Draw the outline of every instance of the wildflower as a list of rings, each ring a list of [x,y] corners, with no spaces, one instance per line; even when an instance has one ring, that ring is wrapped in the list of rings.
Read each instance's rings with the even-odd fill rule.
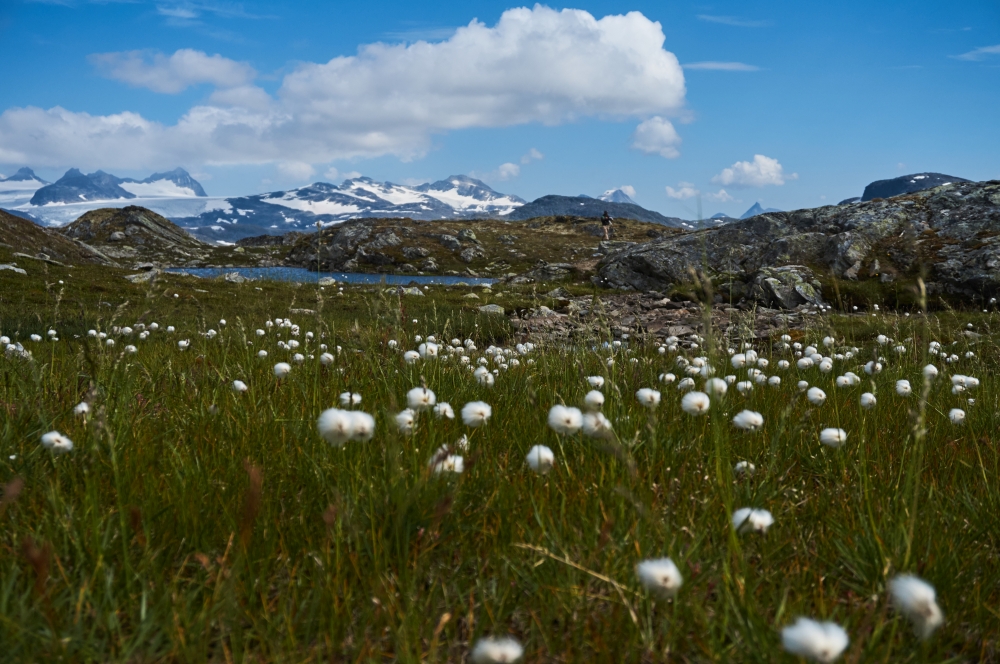
[[[464,457],[450,454],[439,460],[437,454],[432,460],[432,468],[434,473],[439,474],[447,472],[451,472],[459,474],[464,471]]]
[[[780,387],[781,382],[781,378],[778,376],[772,376],[768,378],[768,384],[772,387]]]
[[[548,424],[557,434],[566,435],[573,435],[582,427],[583,421],[583,417],[581,411],[576,408],[559,405],[554,405],[550,410],[548,416]]]
[[[812,359],[808,357],[801,357],[797,362],[797,367],[801,370],[805,370],[811,368],[814,364]]]
[[[840,388],[847,388],[851,387],[852,383],[851,379],[845,375],[837,376],[836,382],[836,386]]]
[[[943,624],[943,615],[936,601],[935,589],[925,581],[913,575],[901,575],[896,577],[889,582],[890,595],[894,606],[910,620],[918,637],[922,639],[928,638],[937,628]]]
[[[344,392],[339,395],[339,401],[340,405],[345,407],[353,405],[359,405],[362,401],[361,394],[349,392]]]
[[[731,364],[734,369],[739,369],[744,367],[747,363],[747,358],[745,354],[741,353],[735,353],[730,359]]]
[[[757,361],[757,366],[762,369],[766,369],[769,365],[769,361],[765,358],[759,358]]]
[[[687,377],[678,382],[677,389],[680,391],[684,391],[694,389],[695,385],[693,378]]]
[[[424,387],[417,387],[410,390],[407,394],[407,401],[409,409],[418,412],[430,409],[436,402],[436,397],[434,392]]]
[[[684,411],[692,415],[700,415],[706,413],[710,406],[710,400],[707,394],[700,392],[690,392],[685,394],[681,401],[681,406]]]
[[[710,378],[706,381],[705,388],[705,392],[716,398],[721,398],[725,396],[728,390],[728,385],[723,379],[715,378]]]
[[[433,408],[433,413],[439,418],[455,419],[455,414],[453,409],[448,402],[443,402],[436,404]]]
[[[105,341],[107,347],[111,347],[115,345],[115,340],[110,338]]]
[[[526,460],[531,469],[535,472],[541,474],[545,474],[549,472],[555,463],[555,459],[553,451],[545,445],[536,445],[531,448],[526,456]]]
[[[320,355],[320,361],[323,366],[328,366],[332,364],[335,359],[333,355],[327,352],[325,352]]]
[[[467,435],[464,434],[456,441],[455,446],[457,450],[463,451],[467,451],[469,447],[469,440]]]
[[[403,357],[404,361],[408,364],[412,364],[416,362],[420,358],[420,354],[416,351],[411,350],[404,352]]]
[[[305,358],[302,354],[298,353],[297,353],[292,356],[292,359],[295,363],[300,364],[304,362]]]
[[[965,410],[954,408],[949,411],[949,418],[953,424],[957,425],[961,424],[965,421],[966,415]]]
[[[879,345],[883,345],[883,346],[889,343],[889,338],[884,335],[881,334],[877,336],[876,340]]]
[[[809,384],[807,381],[801,380],[803,381],[798,381],[797,385],[797,389],[801,392],[803,392],[809,389]]]
[[[274,365],[273,370],[274,376],[279,379],[285,378],[291,371],[291,367],[288,363],[280,362]]]
[[[493,374],[488,371],[485,367],[479,367],[474,373],[475,378],[479,384],[485,387],[492,387],[495,383],[495,378]]]
[[[464,425],[474,428],[478,427],[486,423],[492,415],[492,410],[490,404],[480,401],[466,403],[461,412]]]
[[[751,476],[755,473],[756,469],[753,463],[743,460],[744,461],[737,462],[734,467],[734,473],[737,475],[741,475],[746,474],[747,476]]]
[[[335,446],[341,446],[351,439],[354,433],[354,421],[351,412],[333,408],[323,411],[317,421],[317,426],[320,436],[325,440]]]
[[[672,383],[676,381],[676,376],[672,373],[661,373],[659,376],[659,381],[667,384]]]
[[[827,397],[824,391],[818,387],[810,387],[807,392],[807,399],[814,405],[818,406],[823,405]]]
[[[873,361],[870,361],[864,365],[864,371],[869,375],[873,375],[881,372],[883,367],[881,363]]]
[[[409,435],[413,432],[413,428],[415,424],[415,419],[416,413],[409,409],[405,409],[395,416],[397,426],[400,432],[405,435]]]
[[[434,343],[429,341],[419,345],[418,350],[419,355],[424,359],[434,359],[438,357],[439,347]]]
[[[30,340],[34,342],[39,342],[43,339],[40,335],[36,334],[31,334],[30,336]]]
[[[190,345],[190,341],[188,340],[180,340],[177,342],[177,346],[180,351],[183,351],[187,349]]]
[[[769,511],[761,509],[746,508],[742,508],[735,511],[732,516],[732,523],[737,532],[741,534],[752,532],[765,533],[770,526],[774,523],[774,519]]]
[[[748,410],[743,410],[734,417],[732,421],[735,426],[743,430],[750,431],[756,431],[762,427],[764,422],[764,418],[760,413]]]
[[[790,367],[790,363],[786,360],[779,360],[777,364],[777,368],[781,370],[786,370]]]
[[[861,407],[867,410],[874,408],[877,402],[875,395],[871,393],[866,392],[861,395],[860,399],[860,403]]]
[[[833,364],[829,359],[824,359],[818,364],[819,368],[822,373],[830,373],[833,368]]]
[[[610,421],[600,412],[588,413],[583,415],[582,425],[583,433],[587,436],[593,438],[601,438],[609,436],[612,431],[612,426]]]
[[[258,351],[257,356],[262,359],[267,357],[269,353],[265,350],[262,350]]]
[[[661,558],[642,561],[636,567],[636,573],[640,582],[646,590],[665,599],[673,598],[683,583],[682,575],[674,562],[669,558]]]
[[[508,637],[497,638],[493,637],[486,637],[479,640],[471,652],[470,659],[474,664],[504,664],[514,662],[522,656],[523,648],[515,639]]]
[[[584,396],[584,401],[587,408],[592,411],[597,411],[601,409],[605,401],[604,395],[599,390],[592,390]]]
[[[166,331],[168,333],[174,333],[176,330],[174,326],[170,325],[171,326],[167,326]]]
[[[901,379],[896,381],[895,389],[898,395],[903,397],[907,397],[912,393],[912,389],[909,381],[905,379]]]
[[[137,347],[134,345],[129,344],[125,348],[125,352],[129,354],[133,354],[137,353]]]
[[[641,388],[636,393],[636,397],[640,404],[650,409],[654,409],[660,402],[661,396],[660,392],[649,388]]]
[[[823,345],[827,347],[833,347],[836,343],[834,338],[829,336],[828,336],[823,339]]]
[[[843,429],[837,428],[825,428],[820,433],[820,442],[825,445],[835,448],[838,448],[845,444],[847,439],[848,435]]]
[[[601,389],[605,383],[605,379],[601,376],[588,376],[587,379],[588,384],[592,387],[596,389]]]
[[[90,405],[86,402],[82,402],[74,407],[74,414],[78,417],[84,417],[88,414],[90,410]]]
[[[736,388],[739,393],[744,394],[752,391],[753,387],[753,383],[750,381],[741,381],[736,384]]]
[[[238,380],[234,380],[231,387],[234,392],[239,393],[243,393],[248,391],[248,386],[242,381]]]
[[[391,349],[395,349],[399,346],[397,341],[393,339],[394,340],[389,340],[387,343],[387,347]]]
[[[849,642],[848,634],[838,624],[831,622],[819,622],[801,617],[792,625],[782,629],[782,645],[787,652],[825,664],[832,662],[837,659],[846,648]]]
[[[41,436],[41,444],[46,448],[57,454],[63,454],[72,451],[73,447],[73,442],[66,436],[56,431],[51,431]]]

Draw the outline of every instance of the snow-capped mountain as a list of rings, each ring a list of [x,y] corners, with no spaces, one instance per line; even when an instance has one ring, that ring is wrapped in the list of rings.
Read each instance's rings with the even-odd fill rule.
[[[73,204],[81,202],[144,198],[205,197],[206,195],[201,185],[184,170],[180,168],[164,173],[156,173],[142,181],[131,178],[120,178],[99,170],[90,174],[85,174],[74,168],[69,170],[56,182],[37,189],[29,202],[32,206],[41,206],[54,204]]]
[[[409,186],[377,181],[367,177],[351,178],[338,185],[319,182],[300,188],[250,196],[227,198],[224,205],[191,217],[172,219],[177,223],[202,238],[228,241],[254,235],[283,233],[291,230],[309,231],[314,229],[317,222],[325,225],[362,217],[407,217],[417,220],[433,220],[453,218],[503,217],[526,202],[518,197],[496,192],[479,180],[455,174],[446,179],[417,186]]]
[[[607,202],[632,204],[636,205],[635,201],[621,188],[606,190],[602,195],[598,197],[599,200]]]
[[[38,183],[39,187],[50,183],[43,180],[36,175],[31,168],[23,167],[12,175],[5,178],[0,175],[0,183],[22,183],[17,186],[29,186],[33,183]]]

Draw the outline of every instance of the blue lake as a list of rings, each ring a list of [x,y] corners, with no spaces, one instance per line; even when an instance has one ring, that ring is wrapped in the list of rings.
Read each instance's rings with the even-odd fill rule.
[[[364,284],[407,285],[413,283],[419,284],[446,285],[465,283],[471,285],[491,285],[496,279],[461,276],[437,276],[393,274],[374,274],[327,272],[319,273],[296,267],[233,267],[231,268],[168,268],[167,272],[183,272],[197,277],[210,278],[223,276],[234,272],[248,279],[315,283],[321,278],[331,277],[340,282]]]

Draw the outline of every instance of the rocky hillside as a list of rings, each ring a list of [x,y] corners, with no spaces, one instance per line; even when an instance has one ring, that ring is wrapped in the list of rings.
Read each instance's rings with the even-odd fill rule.
[[[195,265],[209,258],[213,248],[198,240],[167,219],[147,209],[135,205],[123,208],[104,208],[88,212],[75,221],[57,231],[63,235],[96,248],[104,254],[124,263],[151,263],[161,266],[174,266]]]
[[[569,270],[584,271],[595,267],[602,248],[603,230],[598,222],[589,218],[564,216],[540,218],[519,222],[487,220],[448,220],[429,222],[394,219],[368,219],[348,221],[323,230],[317,248],[317,235],[313,233],[301,236],[288,254],[287,263],[315,270],[318,259],[321,271],[427,273],[466,273],[470,271],[490,275],[527,272],[547,265],[564,266],[552,269],[566,274]],[[615,222],[616,242],[635,242],[681,231],[656,224],[623,220]]]
[[[567,215],[581,217],[600,218],[605,210],[615,219],[629,219],[675,227],[690,227],[686,221],[678,218],[668,217],[641,207],[633,203],[608,201],[582,196],[569,196],[547,195],[513,210],[506,218],[512,220],[525,220],[540,217]]]
[[[970,181],[963,178],[937,173],[928,172],[901,176],[895,178],[875,181],[866,186],[861,199],[863,201],[868,201],[877,198],[887,198],[916,192],[952,183],[964,183]]]
[[[43,228],[28,220],[0,211],[0,263],[23,265],[23,261],[31,259],[54,261],[67,264],[96,263],[112,263],[111,259],[79,242],[61,235],[53,230]]]
[[[761,215],[717,228],[661,238],[615,252],[604,259],[594,280],[609,287],[642,290],[661,289],[690,282],[692,267],[709,274],[719,291],[788,308],[821,298],[817,277],[830,276],[850,281],[865,280],[891,281],[902,278],[914,278],[924,271],[929,291],[975,298],[991,297],[1000,289],[1000,181],[956,183],[889,199]]]

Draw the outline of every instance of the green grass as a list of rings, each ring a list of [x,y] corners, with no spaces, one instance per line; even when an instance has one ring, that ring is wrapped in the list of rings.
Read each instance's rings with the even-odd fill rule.
[[[474,307],[493,300],[514,308],[540,301],[530,291],[494,293],[468,305],[463,289],[433,289],[422,299],[349,286],[341,297],[331,288],[268,283],[237,285],[171,276],[150,286],[127,284],[115,271],[50,266],[27,277],[0,274],[0,332],[25,342],[35,360],[0,359],[0,483],[24,486],[0,508],[0,661],[137,661],[462,661],[477,637],[511,633],[525,645],[525,661],[684,661],[757,662],[796,661],[780,650],[780,628],[801,615],[837,621],[852,637],[842,662],[996,661],[1000,619],[999,514],[996,315],[945,310],[928,317],[822,318],[802,338],[817,344],[829,332],[862,351],[827,374],[774,368],[782,355],[760,347],[782,387],[758,387],[745,397],[732,390],[701,419],[682,413],[677,389],[662,385],[663,403],[650,415],[633,396],[675,367],[674,358],[642,345],[619,351],[600,350],[599,339],[578,348],[539,348],[483,389],[456,360],[403,364],[400,352],[415,347],[414,335],[473,338],[479,347],[519,342],[504,319],[477,315]],[[547,410],[556,402],[580,406],[592,374],[607,376],[605,412],[618,434],[613,442],[558,436],[546,426]],[[899,572],[914,572],[934,584],[947,623],[924,643],[886,601],[886,581]],[[279,383],[270,368],[290,355],[253,331],[294,307],[317,313],[293,315],[307,353],[306,330],[343,349],[329,368],[308,360]],[[408,390],[423,381],[457,411],[472,399],[491,403],[494,417],[480,430],[422,415],[414,436],[402,437],[393,423]],[[334,448],[318,437],[315,418],[345,390],[357,391],[378,425],[373,441]],[[933,338],[960,356],[972,349],[977,357],[946,366],[928,394],[923,436],[913,436],[921,398],[895,396],[895,379],[909,377],[918,392],[926,345]],[[637,561],[668,555],[676,561],[686,580],[674,602],[653,601],[634,578]],[[434,476],[426,465],[436,449],[465,433],[472,439],[462,475]],[[735,536],[728,522],[733,508],[768,508],[777,521],[765,535]],[[146,341],[118,338],[112,350],[86,337],[86,329],[156,322],[162,327]],[[885,347],[886,369],[871,380],[858,367],[873,356],[879,332],[895,337],[908,349],[901,357]],[[547,477],[531,474],[523,458],[535,443],[553,448],[558,464]],[[55,428],[75,441],[74,452],[56,458],[39,445],[40,435]],[[949,391],[953,372],[980,377],[973,407]],[[764,414],[765,428],[753,434],[735,431],[729,419],[745,407]],[[794,386],[799,374],[830,395],[823,407],[810,406]],[[824,448],[816,436],[827,425],[847,429],[849,442],[839,450]],[[866,377],[858,388],[836,389],[831,381],[848,369]],[[733,477],[733,463],[744,458],[758,467],[752,479]],[[732,339],[712,354],[720,375],[732,373],[724,354]],[[880,403],[870,412],[857,407],[862,391],[875,391]],[[954,427],[946,416],[954,406],[967,409],[967,423]],[[71,412],[85,398],[93,407],[86,423]],[[52,326],[60,342],[26,342]],[[247,382],[250,391],[237,396],[228,388],[234,378]],[[969,321],[982,336],[975,343],[961,332]],[[199,334],[211,327],[222,332],[210,341]],[[177,351],[177,339],[191,339],[189,350]]]

